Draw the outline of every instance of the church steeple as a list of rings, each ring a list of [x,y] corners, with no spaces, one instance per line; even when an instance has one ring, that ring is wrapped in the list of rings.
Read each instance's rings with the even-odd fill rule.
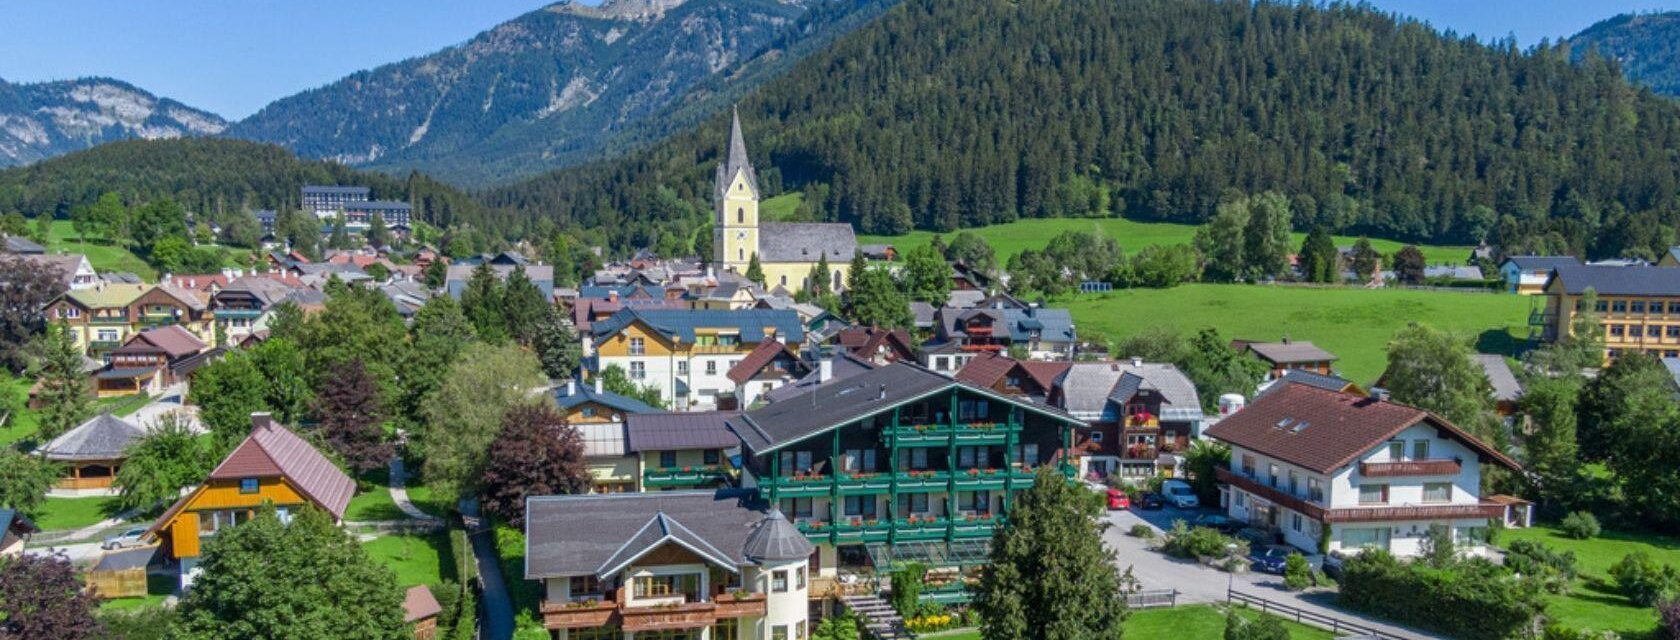
[[[759,251],[758,220],[758,202],[759,194],[755,173],[749,159],[737,109],[732,111],[730,139],[724,159],[718,164],[715,191],[714,262],[739,273],[745,272],[751,259]]]
[[[732,107],[732,120],[730,136],[726,156],[717,173],[717,191],[720,196],[744,169],[748,187],[756,193],[757,189],[755,172],[749,159],[739,117],[738,108]]]

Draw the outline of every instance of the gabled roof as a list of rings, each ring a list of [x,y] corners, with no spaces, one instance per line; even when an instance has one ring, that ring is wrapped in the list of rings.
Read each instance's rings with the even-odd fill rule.
[[[597,339],[609,337],[637,322],[667,338],[691,344],[695,342],[698,329],[731,329],[737,331],[741,340],[748,343],[760,342],[766,339],[765,328],[773,326],[777,338],[794,344],[803,340],[804,332],[803,324],[794,311],[756,309],[726,310],[655,309],[628,308],[594,324],[593,331]]]
[[[41,531],[26,515],[11,508],[0,508],[0,532],[15,531],[21,534],[33,534]]]
[[[1511,263],[1521,270],[1526,271],[1548,271],[1559,266],[1570,265],[1580,265],[1581,261],[1573,256],[1545,256],[1524,255],[1520,256],[1507,256],[1503,263]]]
[[[424,585],[417,585],[409,588],[406,592],[403,606],[405,614],[404,621],[410,623],[439,615],[442,608],[428,587]]]
[[[281,302],[302,284],[294,278],[263,276],[247,276],[235,279],[222,288],[217,294],[218,297],[224,294],[238,294],[249,295],[255,298],[266,307]]]
[[[639,400],[613,392],[595,389],[592,385],[582,384],[570,384],[557,387],[555,391],[555,398],[559,408],[568,410],[587,403],[595,403],[630,414],[656,412],[660,410]]]
[[[1207,430],[1207,436],[1293,464],[1317,473],[1329,474],[1349,464],[1411,426],[1426,422],[1438,429],[1442,435],[1460,441],[1486,459],[1516,470],[1521,470],[1516,462],[1452,424],[1421,409],[1388,401],[1325,390],[1302,384],[1286,383],[1282,389],[1258,398],[1247,407],[1225,418]]]
[[[1150,363],[1134,361],[1115,361],[1111,362],[1073,362],[1059,380],[1059,397],[1063,408],[1073,415],[1093,419],[1102,416],[1110,403],[1125,405],[1142,389],[1157,392],[1163,400],[1162,418],[1173,420],[1196,420],[1202,417],[1200,398],[1193,384],[1176,366],[1165,363]]]
[[[909,359],[914,358],[915,342],[908,332],[902,329],[887,329],[876,327],[849,327],[839,331],[835,336],[836,343],[850,354],[869,359],[878,354],[884,347],[895,358]]]
[[[92,309],[124,307],[132,303],[142,295],[151,289],[151,285],[133,284],[102,284],[93,287],[71,290],[64,295],[84,308]]]
[[[1238,340],[1233,342],[1244,346],[1238,350],[1250,352],[1271,363],[1282,364],[1328,361],[1336,361],[1338,357],[1308,341],[1286,340],[1279,342],[1262,342]]]
[[[804,394],[782,399],[765,406],[745,413],[729,422],[730,429],[757,455],[845,425],[927,396],[957,387],[978,395],[1068,422],[1076,421],[1061,410],[1007,396],[959,382],[910,363],[899,362],[855,375],[842,381],[818,386]]]
[[[264,413],[252,414],[253,431],[233,449],[207,477],[211,480],[237,480],[245,478],[284,478],[307,498],[337,519],[341,519],[355,489],[354,481],[305,440]],[[155,521],[148,531],[148,535],[155,535],[197,496],[197,491],[180,499]]]
[[[1513,402],[1519,399],[1523,391],[1523,386],[1509,365],[1504,356],[1491,354],[1476,354],[1472,357],[1483,370],[1492,388],[1494,399],[1501,402]]]
[[[0,240],[3,240],[3,252],[18,254],[43,254],[47,251],[43,246],[27,238],[16,236],[0,236]]]
[[[739,412],[714,411],[710,412],[678,412],[639,413],[627,416],[625,428],[629,452],[680,450],[727,449],[739,446],[740,440],[728,429],[727,421],[737,416]]]
[[[1290,369],[1271,384],[1260,391],[1259,396],[1265,395],[1282,388],[1289,383],[1296,383],[1330,391],[1353,393],[1357,395],[1365,395],[1364,391],[1351,381],[1335,376],[1325,375],[1302,369]]]
[[[168,282],[156,285],[155,289],[175,299],[191,309],[198,311],[205,310],[208,306],[207,300],[197,292]]]
[[[797,357],[785,343],[773,340],[767,340],[761,342],[746,356],[729,369],[726,375],[729,379],[737,384],[745,383],[776,358],[784,354],[798,363]]]
[[[1593,266],[1577,264],[1567,264],[1554,267],[1546,286],[1549,292],[1556,283],[1561,282],[1563,291],[1566,295],[1580,295],[1590,288],[1600,295],[1669,296],[1680,296],[1680,269],[1654,266]]]
[[[753,491],[718,490],[530,497],[526,503],[526,580],[552,577],[598,575],[622,566],[667,541],[675,541],[698,554],[708,556],[731,570],[751,562],[742,552],[747,538],[764,515],[763,507],[751,502]]]
[[[178,325],[169,325],[146,330],[135,335],[113,353],[124,353],[154,351],[163,353],[171,360],[199,353],[209,346],[185,328]]]
[[[979,355],[966,363],[955,375],[956,380],[981,387],[991,387],[1011,370],[1016,368],[1017,362],[1013,359],[1005,356],[993,353]]]
[[[768,402],[776,402],[801,395],[812,389],[825,384],[833,384],[863,372],[877,368],[873,363],[842,350],[832,355],[830,377],[826,382],[820,380],[820,364],[812,371],[795,382],[780,386],[760,396]]]
[[[39,449],[40,453],[49,460],[63,461],[106,460],[123,458],[129,445],[146,434],[141,427],[108,413],[103,413],[88,420],[53,439]]]
[[[759,258],[764,263],[816,263],[824,256],[832,268],[840,268],[856,254],[856,239],[852,226],[848,223],[795,223],[761,222],[759,226]]]

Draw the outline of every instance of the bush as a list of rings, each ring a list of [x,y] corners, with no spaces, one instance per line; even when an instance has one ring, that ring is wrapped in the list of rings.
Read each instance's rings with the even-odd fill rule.
[[[919,596],[923,587],[926,574],[926,567],[918,563],[911,563],[890,575],[891,591],[891,605],[902,617],[909,618],[915,616],[920,609]]]
[[[1516,636],[1526,629],[1543,609],[1540,591],[1532,581],[1511,579],[1509,570],[1481,559],[1462,560],[1446,567],[1433,567],[1420,563],[1402,563],[1386,551],[1371,549],[1345,561],[1338,602],[1353,609],[1414,626],[1469,640],[1496,640]]]
[[[1252,620],[1240,615],[1236,608],[1231,608],[1226,615],[1226,624],[1223,636],[1223,640],[1289,640],[1290,634],[1280,619],[1269,615],[1262,615]]]
[[[1609,573],[1616,581],[1619,591],[1633,602],[1642,606],[1652,606],[1658,601],[1674,595],[1680,584],[1680,575],[1672,566],[1658,563],[1642,550],[1629,554],[1610,568]]]
[[[1154,538],[1156,534],[1155,528],[1147,524],[1140,523],[1132,526],[1128,532],[1131,536],[1148,540]]]
[[[1223,558],[1227,556],[1246,556],[1248,549],[1247,542],[1220,533],[1214,529],[1203,527],[1190,528],[1182,521],[1175,521],[1172,530],[1168,533],[1162,548],[1165,553],[1176,557],[1193,559],[1208,558]],[[1236,546],[1235,552],[1231,550],[1232,544]]]
[[[1656,608],[1660,623],[1660,629],[1670,638],[1680,638],[1680,599],[1668,598],[1657,603]]]
[[[1547,592],[1561,594],[1568,591],[1570,583],[1577,575],[1575,554],[1569,551],[1559,552],[1537,542],[1529,540],[1515,540],[1508,547],[1504,565],[1519,575],[1533,579],[1540,583]]]
[[[1286,559],[1284,573],[1284,584],[1287,589],[1297,591],[1305,589],[1311,585],[1313,580],[1310,566],[1305,557],[1299,554],[1290,554]]]
[[[1560,523],[1560,530],[1568,537],[1580,540],[1585,540],[1597,537],[1601,532],[1601,526],[1598,520],[1592,513],[1585,511],[1576,511],[1567,515]]]

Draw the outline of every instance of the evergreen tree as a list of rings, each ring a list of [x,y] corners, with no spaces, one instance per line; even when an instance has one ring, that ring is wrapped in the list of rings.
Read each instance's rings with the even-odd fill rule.
[[[1351,253],[1351,266],[1359,283],[1369,282],[1381,265],[1381,256],[1374,248],[1368,238],[1362,236],[1356,241]]]
[[[592,478],[585,459],[582,437],[551,404],[514,406],[503,417],[501,429],[491,444],[479,493],[480,502],[486,511],[514,527],[523,527],[526,498],[530,496],[588,493]]]
[[[535,332],[532,346],[537,355],[545,374],[552,380],[572,379],[577,373],[581,362],[581,347],[576,336],[567,325],[562,315],[558,310],[550,308],[544,315]]]
[[[507,325],[506,318],[502,305],[503,287],[494,270],[488,262],[483,262],[475,268],[461,296],[462,311],[474,326],[477,335],[483,340],[494,343],[504,340],[507,336],[506,329]]]
[[[1572,483],[1581,467],[1578,433],[1577,403],[1585,379],[1578,373],[1561,375],[1526,375],[1519,407],[1529,426],[1523,441],[1524,466],[1532,483],[1534,497],[1567,508],[1573,500]]]
[[[1304,281],[1318,283],[1329,283],[1336,282],[1340,276],[1339,253],[1327,228],[1320,226],[1314,228],[1304,240],[1298,256],[1298,265]]]
[[[436,290],[442,289],[447,283],[447,278],[448,264],[440,257],[427,264],[422,273],[422,278],[425,285],[429,288]]]
[[[376,212],[371,215],[369,227],[365,233],[368,245],[377,248],[389,247],[391,243],[391,234],[381,213]]]
[[[762,267],[757,253],[755,251],[750,257],[745,276],[749,281],[756,283],[760,286],[765,286],[766,282]]]
[[[990,568],[982,574],[973,603],[982,620],[981,637],[987,640],[1091,640],[1120,638],[1127,613],[1115,565],[1115,553],[1102,543],[1102,512],[1085,488],[1069,482],[1048,465],[1041,468],[1031,489],[1016,497],[1007,522],[994,533]]]
[[[345,217],[342,213],[334,217],[328,242],[329,248],[337,250],[346,250],[352,248],[352,244],[348,232]]]
[[[386,419],[379,388],[359,359],[335,364],[320,380],[311,408],[318,429],[331,449],[357,474],[384,467],[395,454],[395,446],[386,439],[383,424]]]
[[[422,412],[425,401],[439,386],[460,352],[476,338],[474,328],[464,315],[459,304],[451,297],[445,295],[432,298],[416,312],[409,334],[410,347],[404,358],[402,391],[399,402],[402,415],[410,426],[422,424],[424,418]]]
[[[949,297],[951,286],[951,268],[937,250],[930,246],[921,246],[908,251],[902,275],[902,288],[911,299],[926,302],[936,307],[943,306]]]
[[[856,287],[859,280],[866,271],[868,267],[868,261],[860,250],[855,252],[847,268],[846,277],[845,288],[849,290]]]
[[[40,365],[40,379],[41,389],[39,396],[42,406],[39,418],[39,438],[44,442],[52,439],[78,425],[91,414],[91,397],[88,380],[82,369],[84,360],[82,351],[77,345],[67,326],[57,323],[49,328],[43,347]]]
[[[1414,245],[1406,245],[1395,254],[1392,267],[1397,280],[1404,284],[1413,285],[1421,284],[1425,276],[1426,261],[1421,251]]]
[[[523,266],[519,266],[509,275],[502,291],[501,304],[506,334],[520,344],[531,344],[538,326],[552,306],[545,298],[542,292],[528,276]]]

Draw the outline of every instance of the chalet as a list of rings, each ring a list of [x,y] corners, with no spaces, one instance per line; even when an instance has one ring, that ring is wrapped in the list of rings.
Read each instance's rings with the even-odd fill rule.
[[[1187,377],[1172,364],[1148,363],[1136,359],[1116,362],[1073,362],[1051,391],[1049,402],[1088,424],[1079,430],[1079,452],[1083,475],[1139,477],[1176,473],[1191,442],[1200,437],[1205,418],[1197,391]]]
[[[213,314],[217,324],[230,341],[237,342],[255,333],[266,330],[274,309],[293,295],[303,285],[294,278],[266,276],[245,276],[233,280],[216,292],[212,299]]]
[[[1045,308],[1033,306],[1024,309],[996,308],[956,309],[948,307],[939,309],[935,342],[956,344],[965,352],[1005,352],[1017,347],[1026,351],[1031,360],[1070,360],[1078,337],[1068,309]]]
[[[527,501],[525,579],[541,583],[540,615],[551,636],[563,640],[654,638],[708,638],[712,640],[793,640],[810,637],[809,607],[814,578],[810,564],[814,546],[780,514],[753,500],[750,492],[677,491],[640,494],[532,497]]]
[[[1070,362],[1021,361],[994,353],[984,353],[969,361],[954,377],[958,381],[1005,395],[1022,398],[1039,403],[1045,403],[1057,381],[1069,368]]]
[[[731,368],[767,341],[783,343],[788,350],[796,352],[804,337],[804,328],[795,312],[768,310],[687,310],[631,308],[593,325],[596,373],[614,365],[624,369],[634,382],[658,388],[665,403],[680,410],[726,407],[738,384],[727,375]]]
[[[64,492],[104,492],[112,488],[115,477],[127,455],[126,448],[146,434],[142,428],[130,422],[107,413],[103,413],[58,436],[41,447],[37,452],[46,459],[59,464],[64,473],[54,487]]]
[[[143,331],[134,335],[121,346],[108,354],[109,366],[95,373],[97,397],[112,397],[137,394],[141,392],[157,393],[167,386],[181,382],[205,360],[199,356],[209,349],[208,345],[197,336],[178,325],[169,325]]]
[[[1207,430],[1208,437],[1231,445],[1230,465],[1217,470],[1223,485],[1221,502],[1231,516],[1309,553],[1350,553],[1365,548],[1381,548],[1400,556],[1417,556],[1431,525],[1447,525],[1460,547],[1476,553],[1486,551],[1488,519],[1506,517],[1506,505],[1480,498],[1483,465],[1495,465],[1521,472],[1516,462],[1447,421],[1423,410],[1377,398],[1357,396],[1293,383],[1228,416]]]
[[[994,279],[982,270],[971,267],[960,261],[951,263],[951,285],[953,290],[966,290],[989,291],[994,288]]]
[[[13,509],[7,508],[0,508],[0,557],[17,557],[22,555],[24,546],[32,535],[41,531],[26,515]]]
[[[1596,311],[1600,322],[1607,361],[1623,353],[1639,352],[1661,357],[1680,357],[1680,269],[1654,266],[1618,267],[1569,264],[1555,267],[1544,287],[1545,309],[1530,313],[1531,335],[1545,342],[1553,342],[1570,334],[1576,313],[1583,310],[1583,297],[1589,290],[1596,294]]]
[[[693,412],[689,413],[639,413],[628,416],[625,427],[627,449],[638,461],[637,480],[640,491],[660,491],[676,489],[707,489],[727,486],[733,481],[733,466],[728,458],[739,449],[739,441],[728,428],[727,422],[739,416],[739,412]]]
[[[732,396],[726,399],[720,396],[719,409],[733,410],[754,405],[762,396],[811,372],[811,367],[806,363],[785,343],[770,340],[762,342],[726,372],[726,376],[736,384]]]
[[[1334,375],[1333,364],[1339,357],[1318,347],[1309,341],[1295,341],[1285,336],[1281,342],[1265,342],[1241,340],[1234,340],[1230,345],[1239,353],[1251,356],[1266,364],[1269,370],[1267,380],[1276,379],[1292,369],[1300,369],[1323,375]]]
[[[916,343],[909,333],[901,329],[886,329],[875,327],[852,327],[838,332],[833,339],[836,345],[853,356],[882,365],[903,360],[911,363],[916,360]]]
[[[1572,256],[1509,256],[1499,266],[1501,278],[1506,282],[1508,291],[1524,295],[1542,294],[1552,270],[1560,266],[1578,266],[1582,264],[1580,260]]]
[[[604,390],[601,380],[598,376],[592,385],[581,385],[575,380],[568,380],[566,384],[555,389],[555,399],[558,406],[565,415],[568,423],[573,425],[590,423],[623,422],[629,414],[655,412],[659,410],[637,399]]]
[[[91,262],[84,255],[78,254],[57,255],[53,254],[22,254],[18,257],[37,268],[56,270],[60,277],[59,292],[91,288],[99,284],[100,280],[98,272],[91,266]]]
[[[273,505],[284,522],[299,509],[310,507],[321,509],[339,522],[355,490],[355,482],[305,440],[264,413],[252,415],[253,430],[210,473],[205,481],[169,508],[152,525],[145,536],[162,542],[165,555],[179,561],[182,589],[188,588],[197,574],[203,539],[226,527],[250,520],[259,506]]]

